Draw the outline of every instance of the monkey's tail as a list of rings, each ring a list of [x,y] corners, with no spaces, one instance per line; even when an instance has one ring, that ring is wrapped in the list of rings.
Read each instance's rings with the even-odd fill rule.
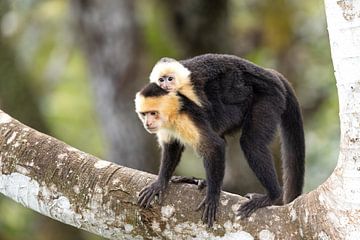
[[[284,191],[283,200],[285,204],[290,202],[300,195],[301,195],[304,181],[305,161],[305,146],[303,122],[299,104],[295,96],[295,94],[292,88],[286,79],[280,74],[278,76],[283,82],[287,92],[286,97],[286,108],[281,117],[281,138],[282,146],[281,146],[283,170],[283,187]]]

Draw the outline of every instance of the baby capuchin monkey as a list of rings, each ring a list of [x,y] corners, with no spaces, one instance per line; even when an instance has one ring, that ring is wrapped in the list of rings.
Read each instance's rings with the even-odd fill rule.
[[[259,208],[280,203],[289,203],[302,193],[304,178],[304,168],[305,148],[303,124],[299,104],[289,83],[281,74],[273,70],[265,69],[241,58],[232,55],[210,54],[204,54],[190,59],[178,61],[168,58],[161,59],[154,67],[150,75],[150,83],[135,96],[136,110],[146,130],[151,133],[156,133],[162,152],[161,164],[158,179],[140,192],[138,201],[141,207],[148,207],[156,195],[161,198],[176,167],[179,162],[185,145],[191,146],[203,160],[206,173],[207,192],[205,197],[198,207],[203,209],[202,220],[212,227],[215,220],[224,173],[225,165],[225,136],[241,129],[240,145],[251,168],[266,190],[267,194],[251,194],[248,201],[241,205],[237,212],[239,216],[246,217]],[[278,182],[271,152],[269,147],[275,135],[278,125],[281,129],[283,173],[283,190]]]
[[[180,92],[186,96],[195,103],[200,106],[202,106],[206,100],[206,98],[201,90],[196,92],[195,87],[202,87],[204,86],[200,86],[202,82],[198,80],[196,86],[195,86],[190,79],[191,72],[179,62],[174,59],[165,57],[165,58],[160,59],[153,69],[150,75],[150,82],[153,82],[160,86],[163,89],[172,92]]]

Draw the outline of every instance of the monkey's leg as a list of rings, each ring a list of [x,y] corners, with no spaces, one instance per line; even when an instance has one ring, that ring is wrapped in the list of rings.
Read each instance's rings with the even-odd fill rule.
[[[224,140],[215,134],[210,133],[213,131],[206,133],[208,138],[200,148],[200,154],[203,158],[205,168],[206,172],[207,192],[205,197],[202,202],[198,205],[197,210],[203,208],[202,221],[207,224],[210,228],[216,220],[216,214],[219,202],[221,187],[224,175],[225,165],[225,144]]]
[[[267,99],[257,101],[253,107],[252,111],[246,120],[243,127],[240,143],[243,151],[251,168],[261,183],[267,191],[267,194],[253,194],[249,200],[240,206],[237,213],[242,217],[249,217],[256,209],[275,204],[282,195],[282,191],[278,181],[271,153],[269,146],[274,137],[277,126],[280,120],[280,116],[279,109],[271,105],[270,106],[271,100]]]
[[[163,144],[162,152],[162,156],[160,168],[158,178],[151,184],[140,191],[138,199],[138,203],[141,207],[148,208],[153,200],[157,195],[159,198],[159,203],[161,203],[163,199],[163,195],[168,185],[168,183],[174,171],[180,160],[184,147],[182,144],[177,141],[171,141],[173,142]]]

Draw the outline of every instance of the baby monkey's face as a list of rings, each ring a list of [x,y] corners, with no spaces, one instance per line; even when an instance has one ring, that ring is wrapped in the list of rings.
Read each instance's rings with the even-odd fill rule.
[[[158,81],[158,85],[163,89],[171,92],[172,91],[176,91],[176,81],[177,81],[174,74],[166,74],[168,75],[164,75],[160,77],[159,77]]]

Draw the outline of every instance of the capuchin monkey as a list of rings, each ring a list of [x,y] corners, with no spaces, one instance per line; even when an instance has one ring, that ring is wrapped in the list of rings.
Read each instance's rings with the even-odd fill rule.
[[[135,101],[136,111],[148,132],[156,134],[162,150],[161,166],[157,180],[140,192],[138,202],[141,207],[149,207],[155,196],[162,197],[175,168],[179,162],[185,145],[192,147],[203,160],[206,173],[206,180],[207,190],[205,198],[199,205],[197,209],[203,208],[202,220],[210,226],[214,224],[225,168],[225,136],[241,129],[240,145],[248,162],[250,167],[266,190],[267,194],[247,194],[249,200],[241,205],[238,210],[238,215],[246,218],[259,208],[280,203],[289,203],[302,193],[304,178],[304,169],[305,147],[303,125],[300,107],[293,90],[287,80],[279,73],[273,70],[265,69],[239,57],[228,55],[208,54],[181,61],[167,58],[161,59],[155,66],[150,76],[150,83],[137,93]],[[283,191],[278,181],[271,152],[269,147],[275,135],[278,125],[281,129],[283,173]]]

